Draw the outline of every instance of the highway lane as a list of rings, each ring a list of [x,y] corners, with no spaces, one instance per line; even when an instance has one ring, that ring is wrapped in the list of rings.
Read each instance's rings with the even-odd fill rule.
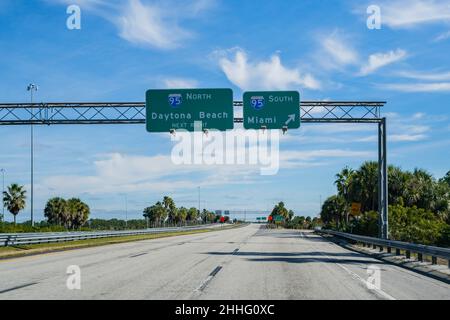
[[[450,299],[450,285],[345,249],[310,232],[291,230],[270,230],[255,224],[245,227],[201,234],[189,235],[104,246],[0,261],[0,299],[296,299]],[[69,290],[66,285],[67,276],[66,271],[69,265],[78,265],[81,270],[81,290]],[[382,288],[374,290],[366,287],[367,267],[380,269]]]

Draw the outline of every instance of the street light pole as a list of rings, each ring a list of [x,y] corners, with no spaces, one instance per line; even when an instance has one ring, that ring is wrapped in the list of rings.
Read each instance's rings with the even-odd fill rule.
[[[33,92],[37,92],[38,88],[38,86],[34,84],[29,84],[26,91],[30,91],[31,113],[31,138],[30,136],[31,144],[30,152],[31,160],[31,225],[34,226],[34,220],[33,216],[34,210],[33,205],[34,207],[34,139],[33,122],[34,118],[33,97]]]
[[[4,220],[4,208],[5,210],[3,199],[3,195],[5,191],[5,169],[2,168],[1,167],[0,172],[2,172],[2,197],[1,195],[2,203],[2,218],[0,222]]]
[[[200,186],[198,186],[198,208],[199,216],[201,216],[201,209],[200,204],[201,206],[200,201]]]
[[[127,220],[128,220],[127,217],[127,194],[125,194],[125,215],[126,229],[128,228],[127,225],[128,227]]]

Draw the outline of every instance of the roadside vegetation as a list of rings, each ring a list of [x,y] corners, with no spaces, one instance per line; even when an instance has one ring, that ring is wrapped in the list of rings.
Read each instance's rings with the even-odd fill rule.
[[[229,217],[227,216],[217,215],[214,213],[205,209],[200,213],[198,209],[194,207],[189,208],[181,207],[178,208],[172,198],[165,196],[162,201],[157,202],[153,205],[144,209],[143,215],[153,226],[157,227],[169,225],[174,226],[178,225],[180,226],[188,224],[210,223],[229,222]]]
[[[110,230],[123,230],[127,229],[132,230],[161,227],[187,226],[211,223],[229,222],[229,217],[218,215],[205,209],[201,212],[195,207],[188,208],[182,207],[177,207],[172,198],[165,196],[162,201],[158,201],[153,205],[143,210],[143,219],[134,219],[130,220],[116,219],[88,219],[91,212],[89,206],[78,198],[72,198],[67,200],[60,197],[55,197],[48,200],[44,210],[45,221],[35,222],[33,227],[30,220],[22,223],[16,223],[16,216],[25,208],[26,200],[26,191],[23,186],[12,184],[3,194],[3,202],[7,210],[14,216],[14,223],[4,221],[4,217],[0,216],[0,233],[45,232],[59,232],[76,230],[81,231]]]
[[[428,245],[433,245],[450,247],[450,170],[442,179],[437,179],[424,170],[405,171],[398,167],[389,166],[388,171],[389,188],[388,192],[389,210],[389,221],[390,239]],[[347,167],[337,174],[335,182],[337,189],[337,194],[330,197],[323,203],[320,215],[324,227],[336,230],[374,237],[378,236],[378,190],[377,186],[378,176],[377,169],[379,165],[375,162],[364,162],[357,171]],[[351,206],[355,203],[361,207],[360,212],[352,214]]]
[[[321,225],[321,220],[317,217],[312,218],[308,216],[296,216],[292,210],[286,208],[284,202],[280,202],[275,205],[269,217],[268,226],[272,228],[281,227],[291,229],[303,229],[301,230],[313,229]],[[280,219],[276,217],[281,217],[281,222]]]

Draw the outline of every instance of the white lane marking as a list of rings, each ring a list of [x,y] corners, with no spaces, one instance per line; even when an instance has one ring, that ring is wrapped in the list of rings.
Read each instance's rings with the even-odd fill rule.
[[[350,270],[344,266],[338,263],[335,263],[344,270],[353,278],[360,281],[361,282],[365,285],[367,286],[367,280],[365,280],[355,273]],[[381,289],[375,287],[369,290],[374,291],[383,297],[389,300],[396,300],[395,298],[384,291]]]
[[[366,286],[367,286],[367,281],[362,278],[358,275],[350,270],[348,268],[341,264],[336,262],[335,264],[341,268],[349,274],[352,278],[361,282]],[[396,300],[395,298],[379,288],[374,288],[370,291],[374,291],[386,299],[391,300]],[[334,260],[328,256],[315,248],[316,251],[320,252],[320,254],[330,260]],[[336,244],[332,243],[332,244],[337,246]]]

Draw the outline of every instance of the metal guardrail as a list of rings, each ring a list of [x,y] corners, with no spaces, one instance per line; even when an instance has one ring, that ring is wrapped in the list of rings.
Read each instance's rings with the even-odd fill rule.
[[[411,253],[417,253],[418,261],[423,261],[423,255],[432,257],[432,264],[437,264],[437,258],[447,260],[449,269],[450,267],[450,248],[446,248],[431,246],[410,243],[392,240],[387,240],[365,236],[351,234],[329,230],[316,230],[317,233],[329,234],[340,238],[349,239],[363,244],[364,245],[372,245],[374,249],[378,247],[382,253],[385,247],[388,253],[392,253],[392,249],[395,249],[395,254],[399,256],[404,249],[406,258],[411,259]]]
[[[137,235],[155,234],[159,233],[175,231],[176,232],[202,229],[217,228],[225,225],[223,224],[212,224],[208,225],[203,225],[180,227],[156,228],[141,230],[110,231],[90,232],[63,232],[41,233],[24,233],[4,234],[0,234],[0,246],[28,245],[31,244],[50,243],[61,242],[112,237],[119,237]]]

